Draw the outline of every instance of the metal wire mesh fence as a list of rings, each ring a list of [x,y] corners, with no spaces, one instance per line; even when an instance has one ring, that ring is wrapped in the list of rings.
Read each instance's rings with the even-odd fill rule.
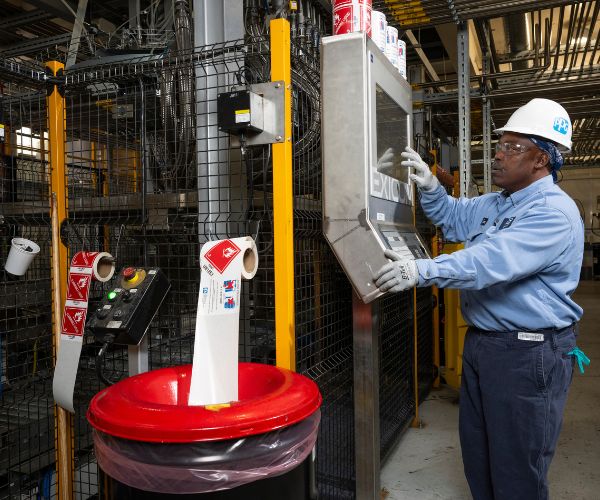
[[[380,335],[379,343],[380,359],[379,393],[380,411],[380,431],[381,457],[384,459],[397,442],[407,424],[411,421],[415,414],[414,365],[414,320],[413,291],[408,291],[403,293],[382,297],[380,307],[379,327]]]
[[[0,150],[0,260],[2,267],[0,280],[0,498],[38,499],[48,497],[55,484],[53,477],[54,463],[54,421],[52,391],[53,356],[50,281],[50,254],[51,238],[48,193],[48,174],[46,130],[46,92],[35,85],[28,86],[2,77],[0,97],[0,120],[4,134]],[[3,270],[11,247],[11,240],[16,237],[26,238],[38,244],[41,250],[24,276],[16,276]]]
[[[67,78],[67,118],[69,209],[69,245],[72,251],[81,249],[110,251],[117,260],[117,269],[130,265],[161,267],[173,287],[148,332],[151,369],[191,362],[200,272],[199,255],[201,244],[209,240],[249,235],[255,238],[260,256],[259,271],[253,280],[242,284],[243,305],[240,315],[240,359],[274,363],[274,321],[270,153],[268,147],[249,148],[243,151],[218,129],[216,122],[216,102],[218,93],[229,91],[235,86],[269,80],[268,45],[262,39],[253,44],[238,42],[205,47],[158,60],[143,58],[70,74]],[[82,355],[77,389],[80,401],[78,412],[84,414],[89,400],[100,388],[93,371],[98,345],[92,340]],[[95,478],[89,426],[83,420],[75,438],[83,467],[92,485]],[[114,381],[127,374],[126,348],[115,346],[104,361],[104,372]],[[91,299],[99,300],[106,290],[98,285]]]
[[[418,398],[419,402],[423,401],[432,387],[433,382],[436,376],[433,355],[433,343],[434,341],[432,315],[433,309],[432,294],[430,288],[417,289],[416,313],[417,317],[417,368]]]
[[[434,340],[433,309],[434,307],[432,289],[428,287],[426,288],[416,288],[416,295],[417,347],[416,345],[417,367],[418,401],[423,401],[431,389],[436,376],[434,358]],[[418,200],[415,209],[415,224],[417,229],[426,245],[430,255],[434,255],[431,248],[432,240],[435,234],[435,229],[424,214],[420,203]]]

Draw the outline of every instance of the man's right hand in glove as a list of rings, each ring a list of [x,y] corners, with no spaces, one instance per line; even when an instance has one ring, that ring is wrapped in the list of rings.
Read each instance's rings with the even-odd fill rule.
[[[439,186],[439,181],[432,173],[428,166],[421,158],[418,153],[409,147],[406,147],[404,152],[400,154],[405,160],[401,162],[401,165],[405,167],[411,167],[414,169],[414,173],[410,174],[410,178],[414,181],[421,190],[426,191],[431,191],[435,189]]]
[[[418,270],[414,259],[409,259],[402,257],[392,250],[386,249],[383,254],[392,261],[380,267],[378,272],[374,274],[373,278],[376,285],[381,292],[398,292],[410,289],[416,286],[418,282]]]

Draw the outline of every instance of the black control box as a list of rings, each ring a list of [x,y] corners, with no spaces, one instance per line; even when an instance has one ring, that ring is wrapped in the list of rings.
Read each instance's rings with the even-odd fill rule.
[[[106,341],[107,336],[114,336],[114,343],[118,344],[133,345],[139,344],[152,320],[170,289],[170,284],[163,272],[158,268],[141,268],[127,267],[122,270],[117,279],[117,286],[108,292],[88,322],[87,327],[99,341]]]
[[[217,94],[217,117],[218,125],[220,130],[234,134],[239,134],[249,132],[257,133],[262,132],[264,128],[263,105],[263,99],[260,95],[248,90],[241,90],[230,92]]]

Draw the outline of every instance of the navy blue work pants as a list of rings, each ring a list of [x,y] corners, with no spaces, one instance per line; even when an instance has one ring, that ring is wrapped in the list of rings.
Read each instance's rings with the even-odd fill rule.
[[[548,496],[547,474],[559,435],[567,393],[572,379],[574,359],[566,354],[576,346],[574,326],[561,330],[540,332],[544,337],[544,341],[519,339],[518,332],[484,332],[470,327],[465,339],[460,397],[459,430],[465,474],[474,500],[546,500]]]

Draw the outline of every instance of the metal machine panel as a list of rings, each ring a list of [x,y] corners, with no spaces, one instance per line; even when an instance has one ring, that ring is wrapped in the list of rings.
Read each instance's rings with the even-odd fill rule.
[[[415,229],[413,222],[413,188],[408,169],[400,166],[400,153],[411,141],[412,104],[410,86],[370,39],[363,32],[323,38],[321,63],[322,83],[322,107],[324,234],[358,294],[366,304],[382,294],[372,281],[373,273],[388,261],[383,254],[383,248],[391,248],[400,253],[418,258],[427,257],[427,252]],[[384,174],[378,167],[387,151],[387,172],[394,176]]]

